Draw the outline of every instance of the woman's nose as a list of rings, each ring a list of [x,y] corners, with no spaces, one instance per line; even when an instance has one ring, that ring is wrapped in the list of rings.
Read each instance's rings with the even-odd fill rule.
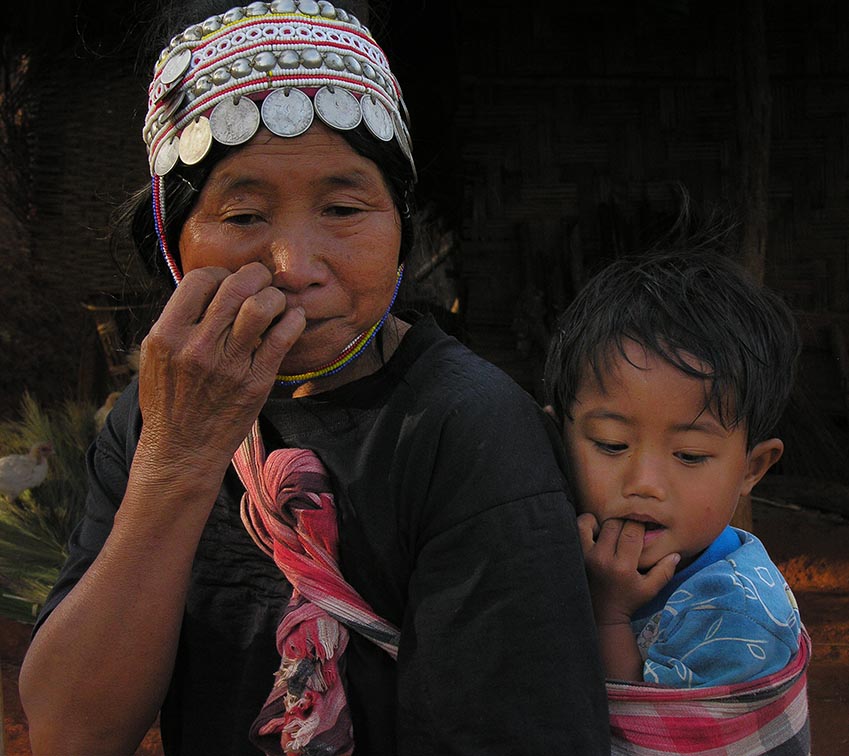
[[[666,486],[663,462],[656,455],[635,451],[628,457],[623,488],[623,495],[662,500],[666,498]]]
[[[267,264],[272,274],[272,285],[288,292],[300,292],[312,286],[321,284],[325,270],[312,244],[302,235],[286,233],[275,239],[269,251]]]

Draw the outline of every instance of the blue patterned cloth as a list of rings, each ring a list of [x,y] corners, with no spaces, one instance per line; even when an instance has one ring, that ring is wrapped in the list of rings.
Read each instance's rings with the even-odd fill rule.
[[[632,623],[644,661],[644,681],[679,688],[690,688],[741,683],[780,671],[798,651],[801,622],[797,604],[790,588],[758,539],[746,531],[727,527],[696,561],[681,570],[656,598],[637,612]]]

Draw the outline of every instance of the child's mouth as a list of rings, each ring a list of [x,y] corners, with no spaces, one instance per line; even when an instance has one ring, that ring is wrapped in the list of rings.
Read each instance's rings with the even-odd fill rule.
[[[652,541],[661,536],[662,533],[666,530],[665,526],[657,522],[650,520],[632,518],[628,518],[644,526],[644,530],[643,543],[645,547],[647,545]]]
[[[664,526],[658,523],[650,522],[645,523],[645,530],[643,538],[643,544],[645,548],[647,546],[652,542],[663,535],[666,529]]]

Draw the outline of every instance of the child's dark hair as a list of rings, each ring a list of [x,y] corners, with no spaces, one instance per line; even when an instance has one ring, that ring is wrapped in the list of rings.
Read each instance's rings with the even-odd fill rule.
[[[788,306],[774,292],[759,284],[724,252],[702,246],[678,243],[665,249],[616,260],[593,277],[559,319],[549,350],[545,368],[546,399],[560,418],[568,417],[581,381],[586,380],[590,369],[602,387],[612,358],[624,357],[625,340],[633,340],[687,374],[707,381],[705,407],[711,409],[726,429],[744,423],[749,448],[770,437],[781,416],[794,385],[796,364],[801,347],[797,323]]]

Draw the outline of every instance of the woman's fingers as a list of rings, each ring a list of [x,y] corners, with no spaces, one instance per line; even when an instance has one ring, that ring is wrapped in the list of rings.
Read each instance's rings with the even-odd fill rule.
[[[222,341],[229,337],[232,328],[245,303],[270,286],[272,279],[270,271],[261,263],[251,263],[224,277],[221,281],[217,291],[209,303],[198,324],[200,333],[217,341]],[[197,271],[216,270],[205,268]]]
[[[220,369],[225,365],[236,366],[236,372],[248,372],[259,357],[260,372],[266,372],[265,361],[272,360],[274,373],[288,350],[304,330],[303,310],[296,310],[287,316],[285,294],[271,285],[271,272],[261,263],[251,263],[234,272],[211,267],[188,272],[167,304],[158,328],[172,336],[175,344],[181,344],[207,358]]]
[[[219,289],[222,283],[232,273],[223,268],[210,267],[188,272],[171,295],[166,303],[160,316],[160,321],[179,327],[184,325],[189,326],[198,322],[203,316]]]
[[[261,338],[261,342],[255,352],[253,366],[255,371],[259,373],[260,380],[267,380],[276,377],[281,361],[303,332],[306,325],[305,315],[302,308],[298,307],[293,309],[287,309],[279,320],[270,327]]]
[[[246,298],[237,312],[228,333],[226,333],[223,346],[226,354],[237,360],[246,360],[257,349],[269,328],[286,311],[286,298],[283,292],[273,287],[266,287]]]

